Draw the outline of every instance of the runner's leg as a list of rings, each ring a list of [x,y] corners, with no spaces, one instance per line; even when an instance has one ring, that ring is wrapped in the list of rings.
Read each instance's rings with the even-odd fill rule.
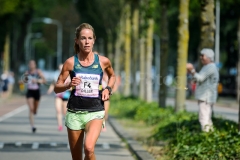
[[[63,112],[62,112],[65,117],[67,110],[67,105],[68,101],[63,101]]]
[[[84,146],[85,157],[84,160],[96,160],[96,158],[94,152],[95,147],[96,143],[101,131],[103,120],[104,119],[96,119],[89,121],[86,126],[85,130],[86,134]]]
[[[68,128],[67,127],[68,134],[68,138],[71,152],[72,158],[72,160],[82,160],[82,154],[83,142],[84,134],[84,130],[72,130]]]
[[[36,114],[37,114],[37,112],[39,104],[39,100],[34,100],[34,108],[33,113]]]
[[[58,129],[61,130],[62,124],[62,99],[58,97],[56,97],[55,100],[55,105],[57,117]]]
[[[110,105],[110,101],[108,100],[106,101],[104,101],[105,117],[104,118],[105,123],[104,121],[104,128],[102,128],[102,131],[105,132],[106,130],[106,122],[108,119],[108,113]]]
[[[27,103],[29,107],[29,118],[31,127],[34,127],[34,98],[30,97],[31,98],[27,98]]]

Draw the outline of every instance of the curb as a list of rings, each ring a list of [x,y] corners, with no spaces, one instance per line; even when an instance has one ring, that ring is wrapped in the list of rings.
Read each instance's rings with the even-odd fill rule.
[[[114,130],[118,135],[120,137],[126,142],[129,147],[130,151],[137,157],[137,160],[155,160],[153,156],[145,149],[142,146],[139,142],[134,140],[128,133],[124,131],[124,129],[116,120],[116,119],[110,116],[109,117],[108,121],[110,125],[111,125]]]

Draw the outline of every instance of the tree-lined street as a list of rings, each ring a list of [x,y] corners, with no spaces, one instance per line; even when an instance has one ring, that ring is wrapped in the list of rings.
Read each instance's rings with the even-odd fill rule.
[[[113,96],[109,113],[120,122],[122,118],[135,126],[136,134],[138,130],[138,125],[146,126],[146,130],[154,130],[142,139],[137,139],[151,152],[151,147],[157,146],[157,151],[169,159],[207,159],[240,158],[240,142],[239,138],[240,124],[240,100],[240,14],[239,10],[240,0],[233,1],[207,0],[113,0],[93,0],[89,1],[77,0],[53,0],[49,1],[35,0],[0,0],[0,18],[1,22],[0,29],[0,160],[25,159],[70,159],[71,154],[69,149],[66,128],[61,133],[57,129],[57,123],[54,105],[54,97],[45,95],[47,89],[56,79],[59,74],[57,69],[59,64],[65,62],[70,57],[75,55],[75,49],[79,37],[76,28],[83,23],[89,23],[93,28],[96,39],[92,39],[93,46],[86,52],[82,50],[77,51],[78,59],[81,65],[82,52],[89,59],[87,68],[94,59],[90,60],[91,55],[96,52],[108,58],[114,71],[111,77],[116,77],[116,82],[114,87],[110,77],[110,85],[113,89]],[[44,94],[36,119],[37,132],[33,134],[29,125],[28,110],[24,95],[30,78],[25,74],[31,70],[28,64],[30,60],[34,60],[44,76],[36,75],[42,79],[35,81],[44,88],[42,94]],[[98,159],[134,159],[130,152],[121,139],[116,128],[108,124],[108,132],[102,132],[96,146],[96,154]],[[213,122],[214,132],[200,132],[200,119],[202,131],[205,126],[211,126],[211,106],[215,101],[215,94],[219,97],[213,108]],[[201,70],[208,64],[214,68],[214,75],[209,69]],[[198,97],[199,103],[193,97],[199,95],[200,89],[203,93]],[[198,110],[200,105],[208,108]],[[201,113],[199,117],[191,112]],[[99,81],[99,91],[103,83]],[[109,67],[101,69],[106,71]],[[34,126],[31,122],[33,131]]]

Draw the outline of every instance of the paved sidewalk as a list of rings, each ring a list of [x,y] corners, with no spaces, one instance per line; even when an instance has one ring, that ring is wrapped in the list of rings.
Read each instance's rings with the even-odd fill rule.
[[[237,99],[233,98],[223,97],[219,97],[215,105],[221,107],[236,109],[240,108],[239,107],[239,102],[238,104]],[[192,100],[186,100],[192,102],[196,102],[196,100],[194,99],[190,99]]]
[[[231,107],[227,105],[223,105],[223,104],[218,103],[213,106],[214,117],[215,116],[221,117],[223,118],[237,122],[238,122],[238,107]],[[190,112],[198,112],[198,105],[196,100],[186,100],[185,105],[186,103],[186,110]],[[172,106],[176,105],[175,104],[175,100],[172,98],[168,98],[167,101],[167,105]]]

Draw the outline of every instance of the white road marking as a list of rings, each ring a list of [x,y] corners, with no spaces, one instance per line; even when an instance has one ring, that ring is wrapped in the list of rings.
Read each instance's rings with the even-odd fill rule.
[[[27,110],[27,105],[24,105],[20,107],[4,115],[0,117],[0,122],[5,120],[6,119],[11,117],[14,116],[14,115],[19,113],[25,110],[26,108]]]
[[[21,106],[18,108],[0,117],[0,122],[5,120],[6,119],[11,117],[23,111],[29,107],[25,104],[26,105]],[[45,97],[44,96],[41,102],[45,101],[47,98]]]
[[[104,149],[109,149],[110,147],[108,143],[103,143],[102,146]]]
[[[0,142],[0,148],[1,150],[4,146],[4,143],[2,142]]]
[[[56,147],[57,145],[57,143],[56,142],[52,142],[51,141],[50,146]]]
[[[32,145],[32,149],[38,149],[39,145],[39,143],[38,142],[34,142]]]
[[[16,142],[15,145],[19,147],[22,146],[22,142]]]

